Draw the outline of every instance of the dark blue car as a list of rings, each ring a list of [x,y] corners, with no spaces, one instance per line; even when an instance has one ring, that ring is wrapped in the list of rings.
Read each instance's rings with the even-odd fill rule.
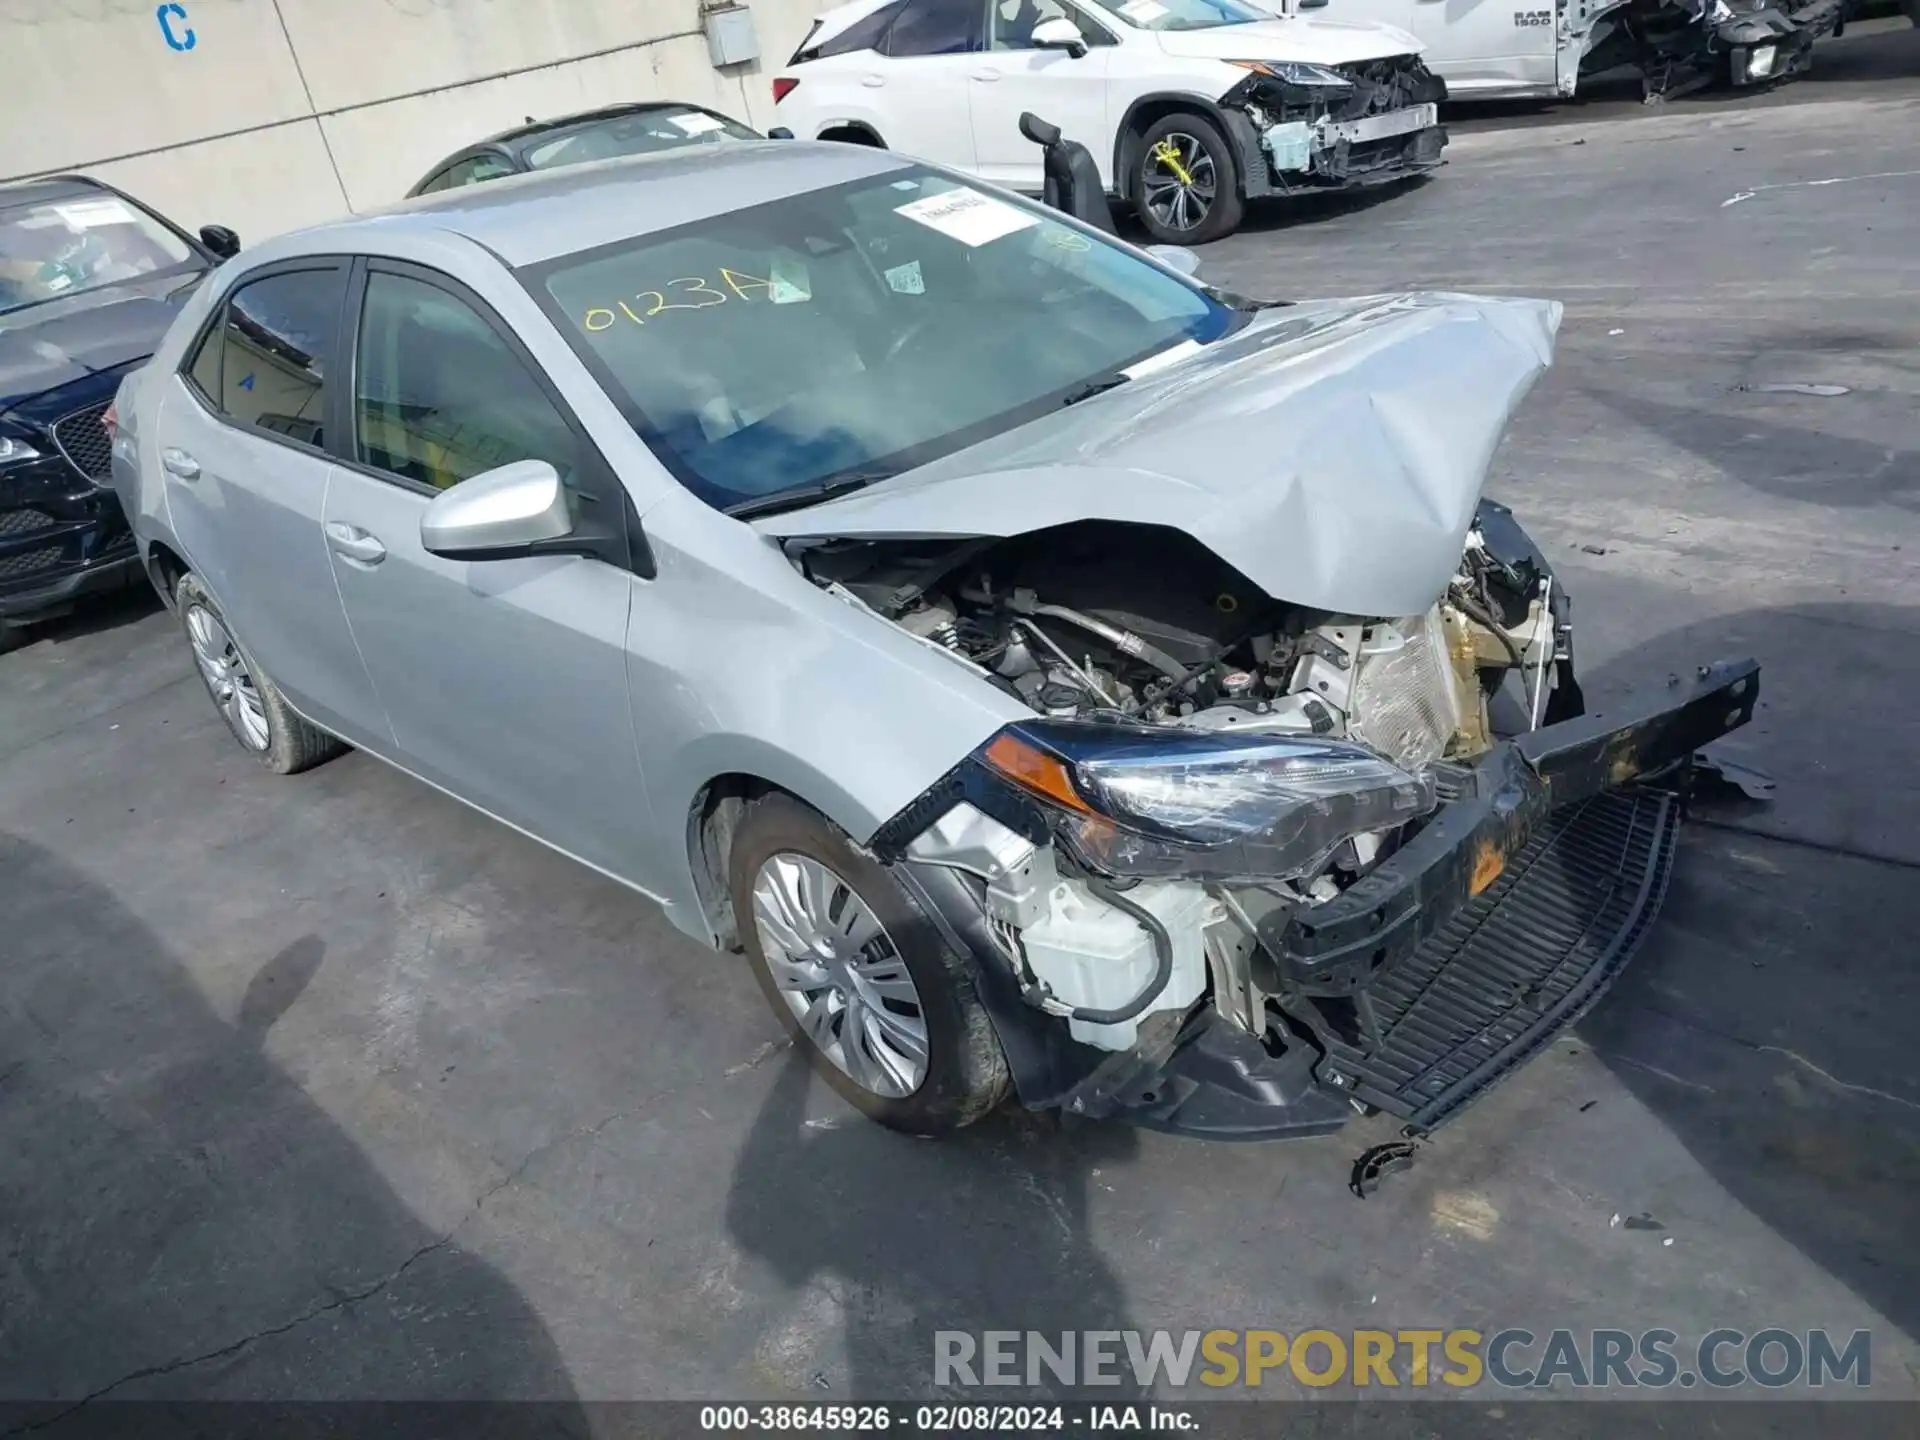
[[[222,227],[208,225],[196,239],[112,187],[76,175],[0,186],[0,653],[18,643],[26,623],[62,613],[81,597],[140,580],[136,551],[110,483],[111,437],[103,421],[123,376],[147,360],[184,301],[212,267],[239,249],[238,237]]]

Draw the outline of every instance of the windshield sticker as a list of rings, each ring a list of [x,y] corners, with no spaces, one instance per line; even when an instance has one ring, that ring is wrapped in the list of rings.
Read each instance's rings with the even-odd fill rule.
[[[1156,0],[1129,0],[1118,9],[1121,15],[1139,25],[1146,26],[1169,13],[1167,7]]]
[[[1083,253],[1091,250],[1091,243],[1086,236],[1078,232],[1056,225],[1048,225],[1043,237],[1046,244],[1053,248],[1068,252]]]
[[[917,260],[884,271],[884,277],[892,290],[897,293],[906,294],[925,294],[925,287],[919,263]]]
[[[970,247],[977,247],[1037,224],[1037,217],[968,187],[958,187],[896,207],[897,213],[936,230]]]
[[[771,269],[768,294],[768,298],[776,305],[809,301],[811,297],[810,281],[805,266],[794,261],[776,261]]]
[[[724,128],[725,122],[715,116],[699,112],[668,117],[672,124],[689,136],[695,136]]]
[[[101,199],[57,204],[51,207],[71,228],[84,229],[136,223],[134,216],[123,203],[116,199]]]

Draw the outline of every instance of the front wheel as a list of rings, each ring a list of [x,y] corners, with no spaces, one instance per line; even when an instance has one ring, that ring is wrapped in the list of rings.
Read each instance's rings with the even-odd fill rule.
[[[1177,113],[1157,119],[1142,136],[1137,149],[1134,194],[1141,223],[1157,243],[1184,245],[1204,244],[1237,230],[1244,212],[1237,162],[1228,141],[1211,121],[1199,114]]]
[[[776,1015],[814,1068],[847,1102],[888,1127],[919,1135],[941,1135],[965,1126],[994,1109],[1009,1088],[1006,1063],[965,957],[955,954],[911,896],[880,864],[822,816],[789,797],[775,794],[753,805],[738,826],[730,859],[730,892],[748,960]]]

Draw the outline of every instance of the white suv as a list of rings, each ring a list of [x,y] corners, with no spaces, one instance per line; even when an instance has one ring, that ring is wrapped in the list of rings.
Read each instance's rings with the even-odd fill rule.
[[[1019,133],[1018,116],[1029,110],[1090,149],[1109,193],[1135,206],[1146,229],[1162,243],[1191,244],[1218,238],[1236,228],[1248,198],[1381,183],[1437,167],[1447,137],[1436,116],[1446,86],[1421,63],[1419,41],[1396,26],[1269,15],[1238,0],[858,0],[822,15],[772,86],[781,126],[798,136],[886,146],[1031,193],[1042,189],[1042,151]]]

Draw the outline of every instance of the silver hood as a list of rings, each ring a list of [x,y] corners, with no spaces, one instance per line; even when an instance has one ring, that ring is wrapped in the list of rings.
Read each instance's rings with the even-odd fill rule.
[[[1276,599],[1349,615],[1398,616],[1424,612],[1454,574],[1492,456],[1512,412],[1548,363],[1562,311],[1558,302],[1422,293],[1309,303],[1261,313],[1242,331],[1118,388],[842,498],[751,522],[769,536],[867,538],[1006,537],[1090,518],[1158,526],[1191,534]]]

